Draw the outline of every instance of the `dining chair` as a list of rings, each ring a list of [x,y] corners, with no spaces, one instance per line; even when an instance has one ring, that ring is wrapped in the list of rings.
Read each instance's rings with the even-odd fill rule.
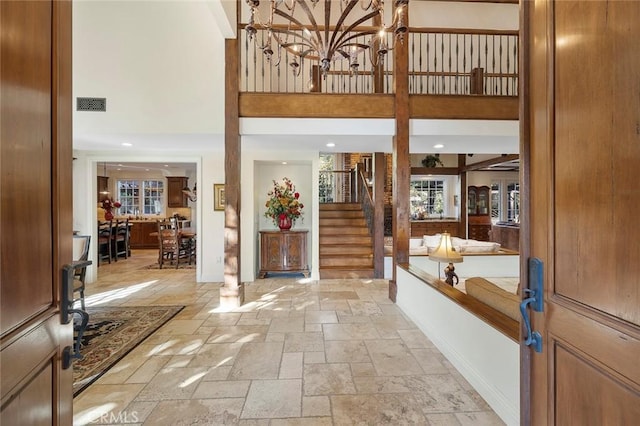
[[[100,266],[100,261],[107,260],[109,264],[111,263],[112,253],[112,247],[111,243],[113,230],[112,227],[112,221],[98,221],[98,266]]]
[[[85,289],[86,266],[74,269],[73,291],[74,297],[73,304],[79,300],[83,311],[85,310],[85,297],[84,293]],[[73,261],[84,261],[88,260],[91,235],[73,235]],[[75,293],[79,293],[79,298],[75,298]]]
[[[178,268],[181,260],[189,261],[189,252],[181,243],[181,239],[179,231],[170,221],[158,221],[159,258],[158,259],[159,267],[161,270],[165,262],[173,263],[175,260],[175,267]]]
[[[116,225],[113,231],[112,238],[113,251],[114,259],[117,262],[119,256],[124,256],[125,259],[127,259],[129,254],[129,227],[128,218],[125,220],[116,220]]]

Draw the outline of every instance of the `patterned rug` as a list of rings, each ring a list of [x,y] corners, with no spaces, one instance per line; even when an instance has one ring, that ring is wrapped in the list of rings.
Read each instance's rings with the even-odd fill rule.
[[[102,375],[129,352],[184,308],[184,306],[137,306],[135,307],[89,307],[87,310],[90,316],[89,325],[83,336],[81,352],[83,359],[74,361],[73,365],[74,371],[73,395],[76,396]]]

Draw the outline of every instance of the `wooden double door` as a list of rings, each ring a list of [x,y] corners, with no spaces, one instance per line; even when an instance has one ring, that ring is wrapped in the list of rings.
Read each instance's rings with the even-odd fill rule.
[[[544,261],[544,312],[532,313],[533,326],[542,336],[542,353],[536,353],[524,345],[522,352],[522,423],[545,425],[631,425],[640,423],[640,225],[640,1],[621,1],[532,0],[522,2],[522,29],[525,84],[520,94],[523,144],[526,221],[521,231],[522,269],[526,272],[526,258],[536,257]]]
[[[71,92],[71,1],[0,1],[0,121],[1,125],[0,190],[2,200],[0,206],[1,257],[0,308],[0,425],[43,425],[72,423],[72,368],[62,369],[62,348],[71,345],[73,335],[72,324],[61,325],[60,303],[62,266],[72,260],[72,210],[71,169],[72,165]]]

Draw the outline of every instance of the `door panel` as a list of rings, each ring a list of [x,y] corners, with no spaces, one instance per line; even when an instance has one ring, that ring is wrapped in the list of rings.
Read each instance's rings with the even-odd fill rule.
[[[631,77],[638,74],[640,8],[633,2],[578,2],[563,1],[555,3],[556,77],[555,151],[556,165],[556,269],[555,292],[582,304],[636,324],[640,324],[639,310],[633,308],[640,305],[638,286],[640,267],[640,227],[636,226],[640,196],[637,167],[640,162],[637,128],[640,79]],[[615,285],[603,285],[611,281]]]
[[[72,424],[72,369],[62,370],[62,348],[71,345],[73,335],[72,324],[62,325],[60,317],[60,287],[62,265],[71,262],[72,252],[71,212],[72,208],[71,172],[72,150],[71,143],[71,1],[0,1],[0,162],[0,230],[1,234],[0,251],[0,424],[27,425]]]
[[[52,264],[51,181],[51,37],[52,17],[51,4],[47,2],[2,2],[1,18],[3,31],[2,46],[2,92],[1,96],[2,120],[2,244],[2,283],[0,301],[1,318],[0,325],[0,334],[4,335],[26,320],[46,310],[53,302],[51,279]],[[24,37],[12,37],[11,30],[19,30]],[[19,241],[29,241],[29,244],[15,244]]]
[[[617,378],[614,373],[608,374],[604,365],[595,364],[581,354],[561,344],[557,344],[555,348],[555,358],[554,363],[558,372],[557,376],[556,403],[557,423],[561,425],[573,424],[580,425],[603,425],[607,424],[616,425],[628,425],[635,424],[640,416],[640,405],[637,400],[638,396],[633,389]],[[602,407],[603,409],[594,410],[587,407]],[[585,392],[577,392],[581,390],[589,390]]]
[[[524,61],[526,93],[522,130],[529,147],[527,172],[529,204],[524,256],[543,259],[545,285],[544,312],[532,314],[533,328],[542,333],[544,346],[542,355],[523,348],[523,422],[535,424],[633,424],[640,415],[640,371],[637,367],[637,357],[640,352],[640,243],[640,228],[637,223],[640,189],[637,176],[640,163],[640,79],[636,78],[640,69],[640,2],[604,1],[535,0],[523,3],[524,40],[530,42]]]

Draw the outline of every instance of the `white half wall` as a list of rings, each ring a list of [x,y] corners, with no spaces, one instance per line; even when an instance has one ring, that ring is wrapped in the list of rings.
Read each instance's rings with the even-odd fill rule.
[[[487,402],[507,425],[519,425],[519,400],[520,390],[519,369],[519,345],[426,283],[398,267],[397,272],[397,305],[421,330]]]

